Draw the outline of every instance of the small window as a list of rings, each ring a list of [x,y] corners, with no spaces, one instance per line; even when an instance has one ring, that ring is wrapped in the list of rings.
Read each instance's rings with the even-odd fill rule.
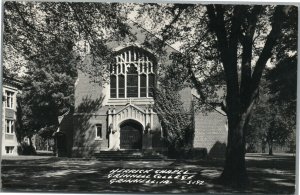
[[[96,124],[95,126],[95,130],[96,132],[95,131],[96,135],[96,139],[102,139],[102,124]]]
[[[10,91],[6,91],[6,107],[9,108],[13,108],[14,104],[14,93]]]
[[[6,154],[12,154],[13,152],[14,147],[12,146],[6,146],[5,148]]]
[[[6,120],[5,125],[6,133],[9,134],[13,134],[14,132],[14,121],[12,120]]]

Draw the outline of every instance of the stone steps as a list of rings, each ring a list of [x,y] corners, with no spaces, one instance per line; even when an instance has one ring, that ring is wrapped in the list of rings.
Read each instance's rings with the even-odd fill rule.
[[[141,151],[142,150],[121,150],[119,151],[103,151],[95,153],[94,154],[95,158],[99,160],[163,160],[167,158],[163,155],[158,153]]]

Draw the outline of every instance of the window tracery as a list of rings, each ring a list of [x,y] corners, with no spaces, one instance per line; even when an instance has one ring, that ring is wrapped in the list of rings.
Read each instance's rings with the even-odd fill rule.
[[[111,78],[110,93],[110,98],[129,98],[138,97],[136,98],[145,97],[153,97],[153,92],[155,85],[155,59],[150,53],[140,49],[132,47],[126,49],[121,51],[115,58],[115,63],[111,67],[111,73],[110,80]]]

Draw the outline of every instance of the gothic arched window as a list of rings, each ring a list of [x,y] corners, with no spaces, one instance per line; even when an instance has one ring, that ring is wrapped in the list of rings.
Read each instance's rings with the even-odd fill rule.
[[[116,57],[115,64],[112,65],[110,75],[111,73],[111,77],[110,94],[111,98],[121,98],[144,97],[153,97],[153,92],[155,85],[155,59],[153,55],[148,52],[134,47],[131,47],[126,49],[119,51]]]

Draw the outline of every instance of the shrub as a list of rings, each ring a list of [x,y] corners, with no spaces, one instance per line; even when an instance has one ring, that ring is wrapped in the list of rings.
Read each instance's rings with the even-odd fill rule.
[[[22,143],[18,146],[17,150],[19,155],[36,155],[36,151],[34,147],[31,145],[29,145],[25,142],[20,142]]]

